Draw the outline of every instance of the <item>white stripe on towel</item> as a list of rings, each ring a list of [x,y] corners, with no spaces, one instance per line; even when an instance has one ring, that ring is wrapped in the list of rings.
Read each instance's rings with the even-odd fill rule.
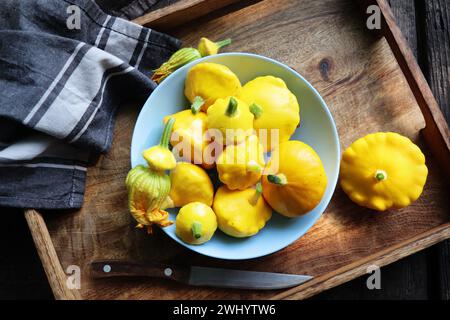
[[[149,29],[145,39],[145,41],[140,53],[137,60],[135,64],[135,67],[138,68],[139,66],[145,51],[147,49],[149,37],[152,31],[153,30]]]
[[[109,74],[105,80],[102,88],[100,101],[98,103],[94,111],[86,122],[82,129],[77,133],[77,135],[68,143],[72,143],[79,139],[79,138],[87,129],[90,124],[93,120],[103,101],[103,96],[106,85],[109,80],[114,76],[128,73],[134,69],[133,67],[128,67],[128,68],[122,71],[114,73]]]
[[[111,28],[111,32],[108,39],[104,50],[120,58],[126,62],[130,62],[133,56],[135,49],[139,42],[138,40],[141,32],[142,32],[142,27],[136,24],[133,24],[128,21],[124,20],[120,18],[116,18],[112,27]]]
[[[87,161],[89,155],[87,151],[78,149],[60,140],[44,134],[38,134],[16,141],[0,151],[0,163],[8,163],[14,161],[22,161],[31,160],[37,157],[46,157],[64,159],[75,159]]]
[[[61,79],[79,51],[84,44],[85,43],[79,43],[76,48],[63,67],[57,76],[51,84],[47,90],[38,102],[31,110],[27,117],[24,119],[23,123],[26,124],[30,121],[36,112],[38,111],[42,104],[47,98]]]
[[[101,30],[100,30],[95,42],[95,46],[98,46],[100,42],[102,37],[105,30],[105,27],[111,18],[111,17],[112,16],[108,15],[105,21],[102,26]]]
[[[87,52],[77,67],[67,81],[65,86],[36,125],[35,128],[46,133],[48,133],[58,138],[64,138],[71,133],[82,117],[102,87],[102,82],[104,74],[107,70],[123,64],[122,60],[95,47],[91,47]]]
[[[74,170],[87,171],[87,169],[88,168],[77,165],[54,164],[52,164],[54,163],[25,163],[21,164],[0,164],[0,167],[27,167],[31,168],[44,167],[50,168],[65,169],[70,169]]]

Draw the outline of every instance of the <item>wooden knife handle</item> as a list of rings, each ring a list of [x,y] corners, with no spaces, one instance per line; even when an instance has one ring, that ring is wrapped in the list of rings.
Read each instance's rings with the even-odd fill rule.
[[[190,268],[176,266],[172,266],[164,264],[151,262],[147,263],[141,262],[134,262],[115,260],[98,260],[90,263],[90,273],[91,277],[96,278],[123,277],[152,277],[170,279],[184,283],[188,283],[189,280]]]

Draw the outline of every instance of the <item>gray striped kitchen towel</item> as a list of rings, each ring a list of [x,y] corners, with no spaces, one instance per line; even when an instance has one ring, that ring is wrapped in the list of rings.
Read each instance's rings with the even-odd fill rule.
[[[167,59],[180,45],[179,41],[171,37],[104,13],[92,0],[1,0],[0,5],[0,206],[43,208],[78,208],[82,205],[86,173],[90,155],[107,151],[111,144],[115,110],[124,99],[146,98],[156,86],[149,78],[151,71]]]

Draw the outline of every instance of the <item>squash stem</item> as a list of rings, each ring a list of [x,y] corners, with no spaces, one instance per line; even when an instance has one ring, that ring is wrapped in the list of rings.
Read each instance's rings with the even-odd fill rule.
[[[226,110],[226,114],[228,117],[232,117],[236,113],[238,104],[235,98],[234,97],[230,97],[230,98],[228,106]]]
[[[255,119],[256,119],[260,118],[263,112],[263,111],[262,107],[255,103],[252,103],[249,108],[250,112],[254,115]]]
[[[247,164],[246,166],[247,172],[249,172],[260,173],[262,170],[263,169],[261,165],[260,165],[255,161],[254,160],[250,160]]]
[[[254,206],[256,205],[259,199],[262,194],[263,191],[261,182],[258,182],[255,186],[255,192],[251,198],[249,199],[249,203]]]
[[[285,175],[283,174],[273,175],[271,174],[267,176],[268,181],[271,183],[279,185],[286,185],[287,183],[287,179]]]
[[[221,48],[227,45],[231,44],[231,42],[232,42],[230,38],[229,38],[216,42],[216,45],[220,48]]]
[[[383,181],[387,179],[387,173],[383,170],[377,170],[375,174],[375,177],[377,181]]]
[[[262,191],[263,191],[261,182],[258,182],[255,187],[256,191],[256,193],[259,197],[262,193]]]
[[[193,236],[196,238],[194,239],[199,239],[202,235],[202,227],[201,223],[197,222],[195,222],[192,224],[192,228]]]
[[[204,101],[202,97],[198,96],[196,96],[191,106],[191,110],[194,115],[198,113],[203,105],[205,101]]]
[[[168,148],[170,138],[175,120],[174,118],[170,118],[166,124],[160,141],[160,146],[164,148]]]

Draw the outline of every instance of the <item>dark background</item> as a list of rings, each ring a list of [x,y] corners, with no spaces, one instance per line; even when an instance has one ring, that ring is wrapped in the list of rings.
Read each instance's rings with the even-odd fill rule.
[[[312,299],[443,299],[450,300],[450,239],[430,248],[385,267],[381,271],[381,290],[368,290],[366,286],[367,275],[320,294]],[[390,0],[391,6],[399,24],[407,39],[438,102],[441,107],[448,122],[450,118],[450,79],[449,75],[450,49],[450,0]],[[0,223],[0,299],[54,299],[21,210],[0,208],[0,216],[3,218]],[[132,0],[97,0],[103,8],[117,14],[121,14],[121,7]],[[148,8],[158,8],[177,0],[147,0]],[[122,16],[129,16],[130,11]]]

